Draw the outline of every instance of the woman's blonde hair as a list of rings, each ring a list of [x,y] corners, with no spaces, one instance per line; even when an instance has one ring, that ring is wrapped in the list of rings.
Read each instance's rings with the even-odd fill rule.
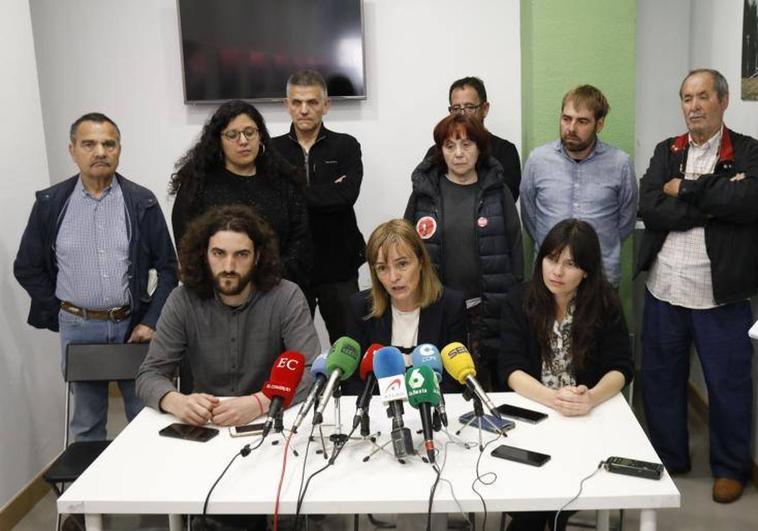
[[[395,245],[405,246],[418,258],[421,268],[419,286],[419,307],[423,309],[439,299],[442,293],[442,286],[435,272],[425,246],[423,242],[410,223],[404,219],[392,219],[377,226],[372,233],[367,244],[367,259],[372,283],[370,294],[371,312],[366,318],[381,318],[390,304],[390,296],[383,286],[376,273],[375,266],[381,251],[387,256],[390,246]]]

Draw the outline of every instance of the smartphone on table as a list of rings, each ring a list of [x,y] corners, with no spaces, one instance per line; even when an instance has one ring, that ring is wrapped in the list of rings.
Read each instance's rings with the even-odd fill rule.
[[[503,433],[515,428],[515,423],[508,419],[494,417],[493,415],[485,414],[482,418],[481,428],[486,431],[494,433]],[[463,426],[470,422],[469,427],[478,428],[477,421],[471,422],[475,416],[475,412],[471,411],[460,416],[458,420]]]
[[[548,417],[548,414],[537,411],[508,404],[503,404],[496,407],[496,410],[503,416],[532,423],[536,423],[540,422]]]
[[[219,433],[218,429],[179,423],[174,423],[159,430],[159,435],[167,437],[176,438],[198,442],[206,442],[214,437]]]
[[[550,455],[505,445],[500,445],[491,452],[491,456],[529,465],[538,467],[543,465],[551,459]]]
[[[233,426],[229,427],[229,432],[232,437],[237,437],[257,435],[261,434],[263,430],[265,424],[264,422],[238,426]]]

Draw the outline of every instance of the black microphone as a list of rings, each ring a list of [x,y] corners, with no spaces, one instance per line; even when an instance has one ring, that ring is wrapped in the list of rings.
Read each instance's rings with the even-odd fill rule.
[[[365,383],[362,393],[358,397],[356,403],[356,412],[353,419],[353,428],[355,428],[360,424],[363,417],[367,412],[373,393],[376,383],[376,378],[373,367],[374,353],[384,347],[375,343],[368,348],[360,364],[360,377]]]

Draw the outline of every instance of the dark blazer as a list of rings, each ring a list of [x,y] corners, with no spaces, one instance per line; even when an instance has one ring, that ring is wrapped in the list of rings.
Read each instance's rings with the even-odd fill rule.
[[[458,291],[444,288],[441,298],[420,311],[418,337],[418,344],[429,343],[441,349],[450,342],[459,342],[466,343],[467,339],[465,300],[463,294]],[[381,318],[365,317],[370,314],[369,289],[352,295],[350,307],[346,320],[346,334],[358,342],[363,353],[373,342],[389,347],[392,335],[392,314],[389,308]],[[342,384],[343,394],[359,394],[363,387],[358,371],[354,375]],[[441,392],[462,392],[463,387],[445,373],[441,382]]]
[[[688,134],[670,138],[658,144],[647,171],[640,182],[640,211],[645,227],[637,259],[636,273],[650,269],[670,232],[690,230],[695,227],[704,227],[706,250],[711,263],[714,300],[719,304],[738,302],[751,297],[758,291],[758,208],[758,140],[736,133],[724,127],[718,160],[713,174],[701,175],[697,180],[682,180],[677,198],[663,193],[663,185],[674,177],[683,177],[681,169],[687,160]],[[731,177],[742,171],[747,177],[739,181],[730,181]]]
[[[523,298],[528,284],[524,283],[511,289],[504,303],[501,334],[502,350],[498,360],[498,378],[507,383],[508,378],[515,370],[521,370],[541,382],[542,359],[540,353],[535,331],[530,328],[523,306]],[[598,331],[595,342],[588,355],[583,369],[577,371],[575,376],[577,384],[583,384],[591,388],[607,373],[612,370],[617,370],[624,375],[626,385],[631,382],[633,375],[633,362],[628,332],[622,311],[604,322]]]
[[[116,173],[114,177],[121,187],[130,224],[129,231],[132,236],[129,245],[128,283],[132,306],[130,329],[140,323],[155,329],[162,308],[169,294],[177,284],[177,260],[165,220],[155,195],[149,190]],[[79,179],[78,174],[44,190],[36,192],[36,199],[23,235],[14,265],[14,276],[31,297],[31,306],[27,322],[34,327],[59,331],[58,314],[61,302],[55,297],[58,269],[55,250],[55,244],[69,199]],[[148,291],[149,269],[155,269],[157,273],[157,286],[151,295]]]

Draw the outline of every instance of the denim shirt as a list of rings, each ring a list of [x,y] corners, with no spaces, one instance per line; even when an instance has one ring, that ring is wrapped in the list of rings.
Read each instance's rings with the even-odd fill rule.
[[[525,166],[521,184],[521,213],[523,224],[535,243],[535,255],[548,232],[558,222],[568,218],[577,218],[588,222],[594,227],[599,237],[605,271],[608,279],[612,284],[618,286],[621,278],[620,265],[621,242],[633,231],[638,204],[638,187],[629,156],[621,150],[597,140],[595,147],[588,157],[578,163],[566,153],[560,140],[535,148]]]

